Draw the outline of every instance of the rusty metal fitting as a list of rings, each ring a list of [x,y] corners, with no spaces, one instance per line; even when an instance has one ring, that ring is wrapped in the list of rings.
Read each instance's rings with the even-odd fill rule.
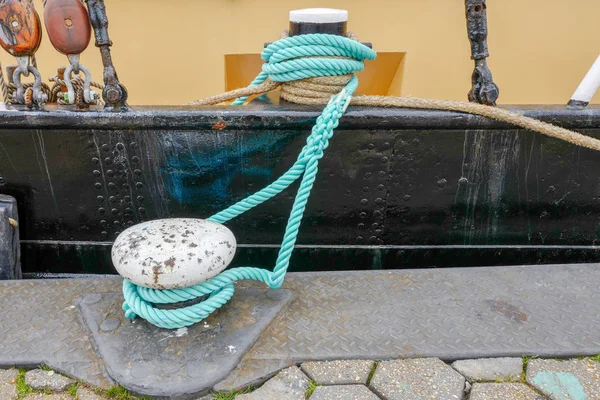
[[[101,55],[104,68],[104,82],[103,99],[105,103],[105,109],[112,111],[125,111],[129,110],[127,103],[128,94],[126,88],[120,83],[114,66],[112,60],[110,52],[111,41],[108,34],[108,19],[105,7],[104,0],[86,0],[90,22],[94,30],[95,44],[100,50]]]
[[[493,81],[492,74],[487,64],[487,58],[489,54],[487,43],[488,30],[487,25],[486,0],[465,0],[466,15],[468,36],[471,44],[471,57],[475,62],[475,68],[472,75],[472,87],[468,95],[468,98],[470,102],[494,106],[499,96],[499,88]]]
[[[78,64],[77,66],[84,76],[83,99],[86,104],[96,104],[98,97],[97,93],[91,90],[91,74],[89,70],[82,64]],[[71,74],[75,72],[75,66],[71,64],[64,71],[64,81],[67,91],[64,95],[64,99],[66,104],[75,104],[75,91],[73,85],[71,81]]]
[[[27,72],[31,72],[34,76],[34,82],[32,91],[31,104],[27,104],[28,102],[25,96],[25,89],[21,81],[21,75],[25,75],[25,72],[19,67],[16,68],[12,76],[13,83],[15,84],[16,89],[13,95],[13,100],[19,104],[35,105],[38,107],[42,107],[48,100],[48,96],[42,90],[42,79],[38,70],[30,65]]]

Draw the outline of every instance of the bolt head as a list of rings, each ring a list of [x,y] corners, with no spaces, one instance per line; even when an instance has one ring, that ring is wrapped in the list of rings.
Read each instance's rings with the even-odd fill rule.
[[[111,102],[115,102],[119,100],[121,96],[121,94],[119,90],[114,88],[110,88],[112,89],[107,90],[106,94],[107,100]]]

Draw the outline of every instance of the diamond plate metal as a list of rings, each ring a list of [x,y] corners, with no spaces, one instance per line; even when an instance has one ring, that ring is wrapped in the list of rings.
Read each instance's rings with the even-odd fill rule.
[[[216,389],[239,388],[265,379],[281,368],[304,361],[331,359],[387,359],[409,357],[437,357],[447,360],[484,357],[520,356],[524,354],[534,354],[544,357],[564,357],[600,353],[600,264],[574,265],[345,272],[291,273],[283,287],[294,292],[294,299],[284,313],[280,313],[228,378],[217,385]],[[106,381],[101,360],[95,357],[87,332],[82,328],[72,307],[74,299],[84,294],[119,291],[120,278],[101,278],[91,279],[40,281],[0,281],[0,365],[47,363],[61,371],[92,383]],[[265,288],[255,282],[238,282],[237,288]]]
[[[385,359],[411,357],[437,357],[447,360],[484,357],[520,356],[524,354],[557,357],[596,354],[600,352],[600,265],[596,264],[427,270],[340,272],[291,274],[283,285],[296,293],[296,299],[285,314],[280,315],[230,376],[218,385],[219,389],[243,388],[247,382],[260,382],[260,377],[272,374],[275,366],[309,360],[336,359]]]
[[[61,372],[103,388],[107,388],[115,384],[105,371],[102,359],[97,356],[89,339],[89,334],[79,321],[76,298],[85,294],[120,290],[122,280],[119,277],[97,279],[0,281],[0,367],[21,366],[30,366],[46,364]]]

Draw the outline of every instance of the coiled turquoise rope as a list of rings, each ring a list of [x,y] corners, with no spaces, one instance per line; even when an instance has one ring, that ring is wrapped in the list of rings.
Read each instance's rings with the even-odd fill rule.
[[[373,60],[377,56],[375,51],[353,40],[340,36],[321,34],[311,34],[291,37],[274,42],[263,50],[261,58],[265,61],[262,71],[251,84],[258,85],[268,78],[279,83],[314,77],[353,74],[352,78],[341,92],[333,96],[318,118],[302,150],[293,166],[277,180],[265,188],[209,218],[213,222],[223,223],[274,197],[302,176],[301,183],[294,201],[275,266],[272,272],[264,269],[249,267],[241,267],[227,270],[207,281],[191,287],[171,290],[156,290],[138,286],[127,280],[123,282],[124,303],[123,308],[127,318],[141,317],[159,327],[172,329],[188,326],[201,321],[223,305],[234,295],[234,282],[241,279],[250,279],[260,281],[275,289],[282,286],[296,241],[301,222],[318,170],[318,165],[330,140],[358,85],[358,80],[353,73],[364,69],[364,59]],[[188,307],[176,309],[157,309],[153,304],[170,304],[194,299],[209,294],[206,300]],[[246,98],[238,98],[234,104],[243,104]],[[334,56],[343,58],[325,58]]]

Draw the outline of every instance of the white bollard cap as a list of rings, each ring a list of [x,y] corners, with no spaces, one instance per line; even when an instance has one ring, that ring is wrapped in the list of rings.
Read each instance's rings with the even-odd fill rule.
[[[348,21],[348,11],[346,10],[325,8],[311,8],[307,9],[303,9],[290,11],[289,21],[295,23],[342,23]]]

